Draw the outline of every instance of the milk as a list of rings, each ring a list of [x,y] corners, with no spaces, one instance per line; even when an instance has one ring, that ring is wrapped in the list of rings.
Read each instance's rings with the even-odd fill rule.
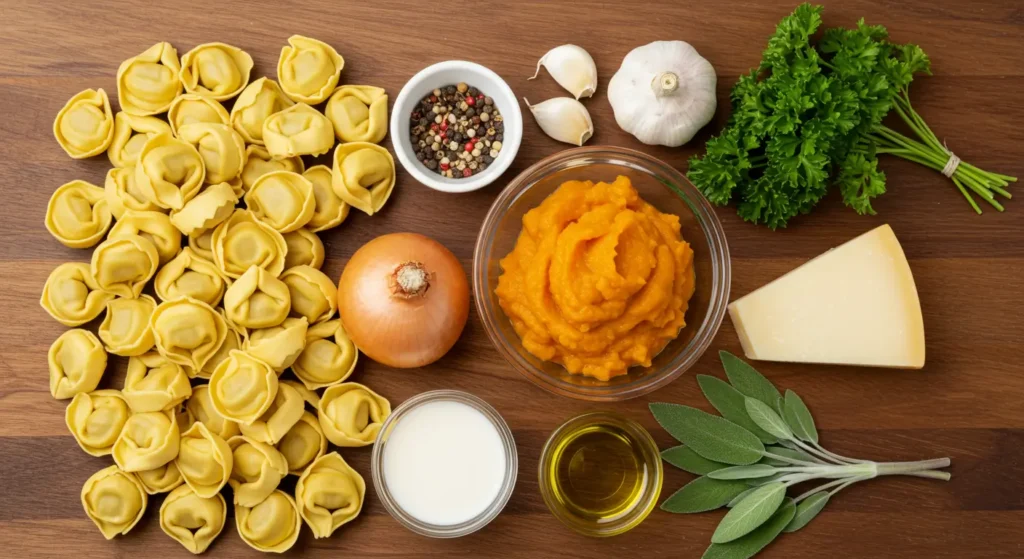
[[[398,506],[407,513],[425,523],[447,526],[463,523],[477,517],[497,499],[504,480],[507,466],[505,452],[498,430],[486,416],[472,406],[457,401],[439,400],[425,403],[411,410],[395,424],[385,443],[382,468],[385,485]]]

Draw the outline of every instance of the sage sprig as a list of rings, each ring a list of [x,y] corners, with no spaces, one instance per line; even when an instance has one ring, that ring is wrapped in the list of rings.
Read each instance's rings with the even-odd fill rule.
[[[809,408],[795,392],[787,390],[784,395],[766,378],[738,357],[723,351],[720,355],[729,382],[708,375],[698,375],[698,381],[705,396],[721,417],[691,407],[665,403],[651,403],[650,408],[656,420],[683,445],[663,450],[662,457],[669,464],[699,476],[668,498],[662,505],[663,510],[675,513],[696,513],[727,507],[730,511],[721,519],[703,559],[746,559],[755,555],[783,532],[795,532],[810,523],[824,508],[834,495],[853,484],[880,476],[900,474],[949,481],[950,473],[938,470],[950,466],[949,457],[913,462],[878,462],[839,455],[820,446],[817,427]],[[786,496],[791,487],[816,480],[825,481],[792,498]]]

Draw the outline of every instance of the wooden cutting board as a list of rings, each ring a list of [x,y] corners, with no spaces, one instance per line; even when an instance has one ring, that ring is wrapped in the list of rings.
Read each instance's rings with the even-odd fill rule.
[[[293,32],[331,42],[347,59],[342,83],[382,85],[393,97],[416,71],[436,61],[463,57],[499,72],[519,95],[536,101],[565,94],[549,77],[527,82],[539,55],[567,41],[584,46],[597,60],[601,84],[587,104],[598,130],[590,143],[640,148],[685,170],[687,161],[726,120],[728,91],[738,75],[757,64],[766,39],[795,1],[695,1],[657,5],[647,2],[415,2],[266,1],[174,2],[9,0],[0,5],[0,305],[0,555],[8,557],[185,557],[187,552],[158,529],[158,497],[130,535],[107,543],[84,514],[78,496],[85,478],[111,462],[82,453],[64,426],[64,406],[48,394],[45,351],[62,330],[37,304],[44,278],[60,262],[88,259],[90,252],[62,247],[42,227],[47,199],[56,187],[75,178],[101,184],[109,163],[105,157],[71,161],[52,138],[52,120],[65,101],[81,89],[103,87],[114,96],[118,63],[163,39],[184,52],[200,42],[221,41],[240,46],[256,58],[254,76],[273,75],[279,50]],[[1024,556],[1024,371],[1021,350],[1024,328],[1024,209],[1019,199],[1007,203],[1008,211],[975,215],[949,181],[922,167],[886,158],[889,193],[878,200],[874,217],[856,216],[836,195],[777,233],[741,222],[731,208],[718,209],[733,253],[733,299],[749,292],[827,249],[885,222],[893,226],[908,256],[918,285],[927,329],[928,363],[922,372],[765,364],[758,367],[780,386],[797,390],[811,405],[826,444],[843,454],[890,460],[952,456],[953,481],[883,479],[841,494],[802,534],[780,538],[763,557],[986,558]],[[721,513],[677,516],[657,511],[627,535],[601,541],[576,535],[553,520],[538,494],[536,468],[541,445],[552,430],[572,415],[602,407],[630,416],[648,427],[663,447],[672,443],[646,410],[652,400],[706,407],[692,374],[721,374],[716,350],[740,351],[728,318],[709,352],[692,371],[662,390],[632,401],[598,406],[551,396],[519,376],[492,348],[474,311],[461,340],[445,359],[423,370],[395,371],[363,359],[353,378],[373,387],[396,404],[419,392],[442,387],[467,390],[491,402],[507,419],[518,442],[520,469],[516,491],[504,512],[482,532],[454,541],[429,540],[405,530],[386,513],[371,489],[361,516],[327,540],[314,540],[307,529],[289,555],[356,557],[699,557]],[[983,168],[1022,177],[1024,16],[1014,0],[868,2],[848,0],[826,8],[825,25],[853,25],[861,15],[886,26],[898,42],[918,42],[932,58],[935,75],[914,81],[913,105],[961,157]],[[683,149],[646,148],[616,127],[604,87],[629,49],[659,38],[690,41],[718,69],[721,106],[714,124]],[[344,225],[323,235],[328,255],[324,270],[336,279],[348,257],[365,242],[386,232],[413,231],[431,235],[454,251],[469,270],[476,236],[486,211],[504,183],[531,164],[566,147],[549,139],[527,117],[524,142],[514,165],[498,183],[472,194],[446,195],[414,183],[401,169],[394,194],[382,214],[370,218],[355,211]],[[229,525],[209,553],[217,557],[254,556]],[[369,448],[342,452],[369,481]],[[664,497],[691,477],[668,467]],[[103,385],[120,387],[124,365],[119,361]]]

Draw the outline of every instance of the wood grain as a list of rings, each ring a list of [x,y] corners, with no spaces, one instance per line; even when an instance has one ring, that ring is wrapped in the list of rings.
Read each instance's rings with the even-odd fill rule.
[[[687,161],[726,120],[728,92],[736,77],[758,62],[765,39],[794,1],[591,2],[555,1],[464,3],[299,1],[141,2],[118,0],[59,2],[20,0],[0,4],[0,229],[0,309],[0,549],[9,557],[127,557],[139,554],[184,558],[188,552],[160,532],[155,516],[160,499],[154,499],[143,522],[129,536],[105,542],[80,509],[81,482],[110,460],[88,457],[78,449],[63,423],[64,402],[54,401],[47,392],[46,349],[63,329],[38,307],[39,291],[49,271],[63,261],[88,259],[89,252],[64,248],[42,227],[46,201],[57,186],[75,178],[102,184],[106,158],[70,161],[51,137],[52,118],[67,99],[82,88],[103,87],[114,97],[117,64],[159,40],[172,41],[182,53],[200,42],[223,41],[242,47],[256,58],[255,75],[273,75],[279,49],[294,32],[331,42],[346,58],[343,82],[382,85],[393,97],[416,71],[436,61],[459,57],[483,63],[501,74],[518,94],[536,100],[565,94],[547,77],[529,82],[536,59],[550,47],[571,41],[588,49],[597,61],[602,88],[587,104],[598,130],[591,143],[640,148],[685,170]],[[991,558],[1024,557],[1024,375],[1019,348],[1024,335],[1024,207],[1012,200],[1006,212],[974,216],[957,191],[937,173],[901,161],[885,160],[889,193],[877,201],[877,217],[858,217],[831,195],[815,212],[777,233],[745,224],[728,208],[719,209],[733,256],[733,298],[743,295],[815,255],[881,223],[891,223],[911,261],[925,314],[929,363],[922,372],[763,364],[759,368],[780,386],[800,392],[813,408],[824,439],[838,452],[891,460],[951,456],[953,481],[879,479],[842,494],[802,534],[781,538],[764,557]],[[504,514],[478,534],[452,541],[429,540],[407,531],[389,517],[371,491],[361,517],[327,540],[314,540],[307,530],[289,556],[337,554],[349,557],[700,557],[720,513],[677,517],[657,511],[636,530],[609,540],[586,539],[565,529],[547,512],[537,490],[536,463],[545,438],[561,421],[595,406],[549,395],[516,374],[492,348],[474,312],[463,338],[448,356],[425,370],[393,371],[364,359],[355,376],[397,403],[428,388],[449,387],[470,391],[489,401],[505,416],[517,440],[520,459],[519,483]],[[986,169],[1023,176],[1024,77],[1019,61],[1024,42],[1024,12],[1015,0],[873,2],[851,0],[828,3],[826,25],[852,25],[861,15],[888,27],[896,41],[917,41],[932,58],[935,75],[913,83],[914,106],[961,157]],[[616,127],[603,88],[629,49],[655,39],[687,39],[716,66],[721,104],[715,123],[681,149],[643,147]],[[478,227],[501,186],[532,163],[565,147],[545,137],[528,117],[519,158],[501,181],[477,193],[454,196],[428,190],[400,171],[395,194],[380,216],[353,215],[342,227],[324,234],[327,273],[336,278],[347,258],[366,241],[386,232],[413,231],[431,235],[453,250],[468,270]],[[644,423],[663,447],[671,443],[645,410],[650,401],[672,401],[705,407],[691,373],[648,397],[604,406]],[[718,374],[717,349],[740,350],[728,319],[710,350],[691,372]],[[229,526],[210,552],[219,557],[254,556]],[[343,454],[369,479],[369,449],[351,449]],[[690,478],[670,468],[666,471],[665,496]],[[119,387],[124,365],[118,361],[104,384]]]

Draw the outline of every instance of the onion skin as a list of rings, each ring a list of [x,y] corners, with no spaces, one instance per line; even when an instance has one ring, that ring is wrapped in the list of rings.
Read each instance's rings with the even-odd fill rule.
[[[340,278],[338,296],[339,315],[345,330],[358,349],[373,360],[393,368],[416,368],[435,362],[451,349],[461,335],[469,316],[469,286],[466,274],[455,255],[445,247],[429,237],[412,233],[394,233],[378,237],[361,247],[347,263]],[[428,276],[429,286],[414,294],[397,293],[396,272],[405,265],[421,266]]]

